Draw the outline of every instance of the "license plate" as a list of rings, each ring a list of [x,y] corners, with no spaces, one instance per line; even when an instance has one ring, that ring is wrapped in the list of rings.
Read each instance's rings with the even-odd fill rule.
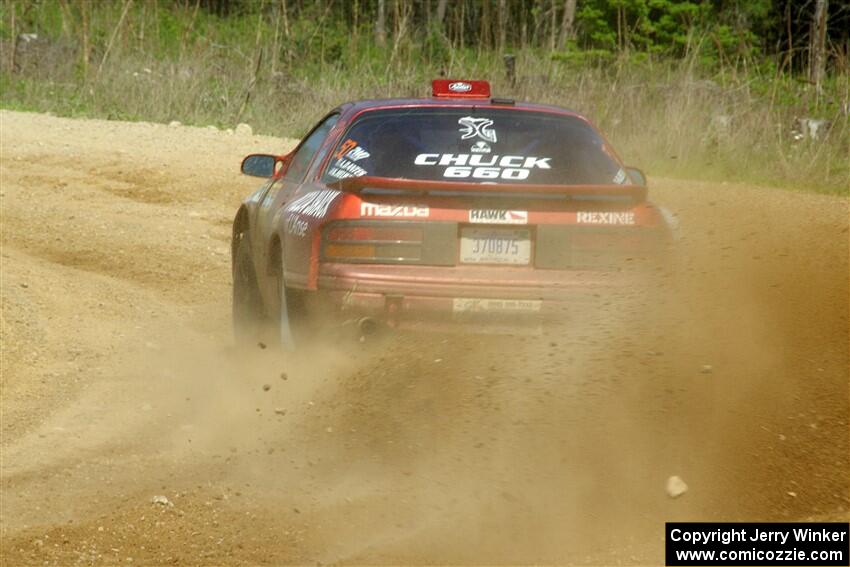
[[[462,263],[475,264],[493,264],[526,265],[530,263],[531,249],[530,230],[526,229],[480,228],[464,228],[461,233],[460,259]]]

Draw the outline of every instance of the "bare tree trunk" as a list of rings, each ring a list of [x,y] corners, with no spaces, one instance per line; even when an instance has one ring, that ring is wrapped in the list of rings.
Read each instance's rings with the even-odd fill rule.
[[[142,11],[140,20],[139,31],[137,35],[138,44],[138,48],[139,52],[144,52],[144,46],[145,30],[147,22],[147,4],[142,4]]]
[[[111,35],[105,51],[96,72],[96,78],[99,78],[111,52],[112,48],[124,22],[132,2],[132,0],[125,0],[120,17]]]
[[[16,19],[16,4],[13,2],[9,2],[8,7],[10,14],[10,24],[12,47],[9,51],[9,69],[13,74],[16,70],[17,40]]]
[[[355,51],[357,45],[359,22],[359,0],[354,0],[354,3],[352,17],[353,18],[352,25],[352,37],[354,45]]]
[[[275,4],[274,16],[275,26],[272,44],[271,76],[274,77],[277,70],[277,65],[280,48],[280,25],[281,21],[280,6]]]
[[[561,27],[558,42],[558,49],[563,50],[568,39],[574,38],[574,25],[576,6],[576,0],[565,0],[565,4],[561,22]]]
[[[520,27],[520,45],[523,49],[527,47],[528,39],[528,28],[527,11],[523,9],[520,13],[521,20]]]
[[[158,43],[160,39],[160,24],[158,16],[158,0],[151,0],[153,7],[153,18],[152,18],[156,40]]]
[[[479,52],[483,49],[488,49],[491,47],[490,36],[491,27],[490,22],[490,5],[489,1],[481,2],[482,9],[479,21],[479,35],[478,40]]]
[[[557,31],[557,5],[556,0],[552,0],[550,8],[550,17],[549,50],[554,52],[556,45]]]
[[[431,16],[430,3],[429,1],[429,26],[433,26],[428,29],[435,29],[441,36],[445,38],[446,42],[451,46],[451,39],[445,25],[445,20],[448,2],[448,0],[439,0],[437,4],[436,13]]]
[[[82,50],[81,57],[84,76],[88,76],[91,49],[89,40],[90,14],[90,5],[88,2],[84,2],[80,5],[82,21],[82,36],[81,40],[82,46]]]
[[[618,5],[617,10],[617,41],[618,49],[621,53],[623,50],[623,7]]]
[[[498,19],[499,27],[498,46],[499,50],[504,51],[506,47],[506,37],[508,13],[507,0],[499,0],[498,7]]]
[[[458,14],[457,18],[459,23],[458,28],[458,38],[457,40],[458,46],[463,47],[465,39],[465,8],[466,4],[462,2],[460,5],[460,10],[455,12]]]
[[[375,41],[377,45],[384,46],[386,42],[386,32],[385,28],[386,12],[386,5],[385,0],[378,0],[378,4],[377,14],[374,31],[375,33]]]
[[[794,55],[792,31],[791,8],[791,4],[787,3],[785,11],[786,22],[787,44],[788,48],[781,71],[787,67],[790,73],[793,69],[793,61]]]
[[[436,14],[437,24],[441,27],[444,21],[447,8],[448,0],[439,0],[437,6]]]
[[[389,63],[391,66],[396,59],[402,41],[407,33],[409,20],[411,15],[409,9],[410,5],[401,6],[399,0],[395,0],[394,5],[394,20],[395,18],[393,47]]]
[[[532,13],[533,17],[530,41],[532,45],[541,47],[545,46],[545,17],[543,5],[544,5],[544,0],[535,0],[535,7],[539,6],[539,9],[534,10]]]
[[[820,94],[821,88],[821,82],[823,78],[825,67],[825,49],[828,0],[816,0],[815,10],[810,37],[810,56],[809,73],[811,82],[815,84],[816,90]]]
[[[181,40],[180,56],[181,60],[183,59],[191,32],[195,29],[194,28],[200,6],[200,0],[196,0],[195,4],[189,24],[189,26],[184,28]],[[188,9],[188,3],[187,6]]]
[[[62,16],[62,34],[63,38],[67,38],[71,36],[71,27],[73,20],[71,13],[70,7],[68,5],[67,0],[60,0],[59,5],[61,10]],[[12,3],[12,9],[14,6]]]

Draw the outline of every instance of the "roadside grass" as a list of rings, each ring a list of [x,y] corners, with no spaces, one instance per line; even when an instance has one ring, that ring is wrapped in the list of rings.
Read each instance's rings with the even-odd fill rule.
[[[39,39],[18,49],[15,69],[8,64],[12,39],[4,28],[0,88],[0,107],[54,113],[58,115],[184,124],[230,128],[245,121],[258,133],[298,138],[322,115],[341,102],[363,98],[418,97],[429,95],[430,80],[439,76],[489,79],[497,96],[561,105],[584,113],[602,129],[626,162],[644,168],[650,176],[687,177],[718,181],[738,181],[850,196],[850,118],[842,108],[850,108],[850,76],[831,77],[817,97],[812,87],[765,65],[759,67],[743,62],[718,68],[701,60],[698,49],[684,59],[666,59],[638,53],[613,57],[584,52],[555,53],[533,48],[516,49],[516,78],[509,81],[500,53],[468,48],[452,48],[429,37],[415,42],[410,34],[380,50],[366,38],[337,29],[322,34],[320,44],[305,21],[291,22],[292,46],[254,16],[220,19],[188,10],[131,18],[118,33],[120,3],[106,3],[91,23],[95,41],[89,65],[82,63],[78,44],[62,29],[62,20],[44,8]],[[792,131],[797,117],[829,118],[833,126],[821,138],[796,140]]]

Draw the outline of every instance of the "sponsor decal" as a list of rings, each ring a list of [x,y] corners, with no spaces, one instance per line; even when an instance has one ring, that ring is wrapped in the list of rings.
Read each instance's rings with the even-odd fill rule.
[[[464,154],[418,154],[413,162],[417,165],[464,166],[483,166],[488,167],[495,166],[505,168],[522,168],[529,169],[534,168],[551,169],[549,162],[552,158],[544,158],[508,155],[502,156],[498,155],[488,156]]]
[[[349,151],[349,152],[344,156],[352,161],[358,161],[370,157],[371,154],[367,151],[360,147],[358,147]]]
[[[491,153],[491,147],[487,143],[482,141],[478,141],[470,148],[470,152],[478,154],[482,154],[486,153],[487,154]]]
[[[472,85],[468,83],[464,82],[454,82],[447,85],[450,92],[464,93],[468,92],[472,90]]]
[[[347,139],[342,143],[337,151],[334,155],[334,159],[340,159],[349,151],[357,146],[357,142],[351,139]]]
[[[353,162],[347,159],[341,159],[333,166],[329,170],[327,174],[337,179],[342,179],[350,177],[357,177],[366,175],[367,171]]]
[[[308,227],[308,222],[303,220],[296,214],[291,214],[286,221],[286,232],[291,235],[299,237],[305,237]]]
[[[458,122],[461,127],[459,131],[462,135],[461,140],[464,140],[478,137],[482,139],[486,142],[497,143],[497,136],[496,131],[492,128],[493,120],[486,118],[477,118],[469,116],[460,118]]]
[[[499,224],[527,224],[528,220],[528,211],[508,210],[482,209],[474,209],[469,211],[469,223],[476,223]]]
[[[361,216],[368,217],[412,217],[427,218],[430,213],[429,207],[423,206],[386,205],[362,202],[360,209]]]
[[[338,150],[334,155],[334,158],[338,159],[347,158],[353,161],[357,161],[370,156],[369,152],[359,146],[357,142],[351,139],[348,139],[341,144]]]
[[[453,298],[453,312],[458,313],[482,313],[486,312],[505,313],[536,313],[541,311],[542,301],[538,300],[491,299],[477,298]]]
[[[533,156],[466,154],[418,154],[414,161],[415,165],[424,166],[445,166],[443,177],[456,179],[463,178],[485,179],[526,180],[534,168],[551,169],[550,158],[542,158]]]
[[[635,225],[635,213],[630,211],[628,212],[577,212],[577,222],[581,224],[625,225]]]
[[[331,205],[342,192],[334,190],[321,190],[308,193],[289,203],[286,207],[286,212],[290,214],[297,214],[317,218],[321,218],[325,216],[328,210]]]
[[[627,180],[627,175],[624,169],[620,168],[618,172],[613,179],[613,183],[616,184],[624,184]]]
[[[354,162],[370,157],[371,153],[359,146],[357,142],[351,139],[348,139],[341,144],[339,149],[334,155],[336,162],[328,169],[328,175],[338,179],[342,179],[350,177],[359,177],[367,174],[366,170]]]

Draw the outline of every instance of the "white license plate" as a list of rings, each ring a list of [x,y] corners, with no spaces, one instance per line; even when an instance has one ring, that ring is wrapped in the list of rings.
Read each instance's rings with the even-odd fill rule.
[[[477,264],[495,264],[526,265],[530,263],[531,249],[530,230],[526,229],[484,228],[464,228],[461,233],[460,259],[462,263]]]

